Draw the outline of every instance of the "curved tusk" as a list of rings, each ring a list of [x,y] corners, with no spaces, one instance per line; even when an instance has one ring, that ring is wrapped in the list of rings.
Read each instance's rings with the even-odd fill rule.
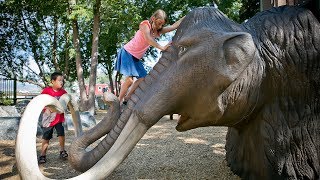
[[[82,128],[80,115],[79,110],[79,108],[77,104],[73,98],[68,94],[64,94],[64,95],[60,97],[59,101],[64,105],[65,105],[65,110],[67,105],[69,109],[71,114],[74,127],[75,136],[78,137],[82,135],[83,134],[83,130]]]
[[[38,166],[36,150],[36,132],[39,115],[45,106],[51,106],[61,113],[63,112],[63,106],[55,98],[45,94],[43,94],[34,98],[28,105],[21,119],[17,136],[16,145],[16,157],[17,165],[21,179],[49,179],[42,174]],[[115,143],[107,153],[92,167],[87,171],[80,175],[70,179],[104,179],[111,174],[118,165],[124,160],[147,131],[149,129],[144,124],[139,122],[139,118],[133,112],[128,121]]]
[[[59,101],[62,106],[65,112],[67,110],[67,106],[69,109],[72,117],[72,121],[74,126],[75,137],[78,137],[82,135],[83,133],[82,127],[81,124],[81,120],[79,112],[79,110],[78,106],[74,100],[71,96],[70,94],[63,94],[59,99]]]
[[[38,166],[37,158],[36,143],[36,136],[38,120],[41,112],[45,106],[50,106],[54,109],[60,113],[64,113],[64,109],[57,99],[49,95],[43,94],[37,96],[32,100],[30,102],[26,108],[22,117],[20,121],[19,127],[17,135],[15,153],[19,173],[22,179],[36,179],[48,179],[41,172]]]
[[[104,179],[111,174],[118,165],[124,160],[147,131],[148,129],[144,124],[139,122],[139,118],[133,113],[130,117],[128,121],[115,143],[111,148],[95,165],[85,172],[77,177],[71,178],[72,180],[89,179]]]
[[[68,94],[63,94],[59,99],[59,101],[62,106],[65,111],[67,108],[68,103],[71,101],[71,96]]]
[[[83,130],[82,128],[80,115],[79,111],[74,109],[74,106],[69,101],[68,105],[72,118],[75,134],[75,137],[79,137],[83,134]]]

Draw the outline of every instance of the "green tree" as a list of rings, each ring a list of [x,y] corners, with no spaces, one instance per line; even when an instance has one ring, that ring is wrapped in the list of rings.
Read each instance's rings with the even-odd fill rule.
[[[118,49],[124,44],[130,40],[130,39],[139,28],[139,23],[143,20],[149,18],[153,12],[157,9],[163,9],[168,12],[169,18],[169,23],[173,23],[179,18],[191,9],[186,5],[185,1],[157,1],[153,0],[149,1],[144,0],[136,1],[126,1],[122,0],[118,1],[114,0],[107,0],[102,3],[102,12],[104,12],[101,17],[101,27],[99,51],[100,57],[100,62],[106,73],[109,79],[109,82],[114,82],[113,77],[113,70],[116,57]],[[155,59],[157,55],[155,48],[150,48],[147,53],[147,55],[152,55]],[[199,5],[199,1],[193,1],[190,5],[194,7]],[[113,91],[113,83],[110,83],[111,88]],[[201,3],[206,2],[208,5],[208,1],[204,1]]]
[[[96,0],[93,5],[89,2],[82,2],[77,4],[76,0],[69,0],[69,14],[72,22],[73,38],[73,44],[75,49],[76,55],[76,62],[77,78],[79,86],[80,92],[80,106],[79,106],[82,111],[89,111],[93,114],[94,113],[95,95],[95,89],[97,72],[98,60],[98,46],[99,42],[100,22],[100,14],[101,0]],[[87,33],[82,33],[85,35],[89,35],[88,37],[92,39],[92,42],[88,41],[89,46],[85,46],[82,53],[81,48],[82,50],[79,28],[78,19],[86,16],[80,15],[82,11],[90,16],[90,11],[89,11],[83,7],[92,7],[93,11],[92,12],[93,20],[92,25],[92,29],[88,32],[92,32],[92,35]],[[90,69],[88,91],[87,93],[84,80],[84,75],[83,56],[84,54],[84,59],[89,59],[88,52],[90,52],[91,48],[90,65]],[[88,27],[87,25],[83,27]]]
[[[81,106],[86,111],[94,102],[94,95],[87,95],[82,78],[89,77],[90,81],[89,85],[90,93],[92,94],[95,84],[98,54],[97,51],[98,48],[100,4],[100,0],[94,2],[88,1],[79,1],[77,5],[70,10],[68,1],[64,0],[50,0],[45,2],[38,0],[25,0],[21,1],[15,0],[6,0],[1,2],[1,17],[5,19],[4,24],[0,26],[4,28],[3,35],[1,41],[1,49],[3,49],[1,58],[0,67],[3,67],[1,74],[7,77],[14,77],[23,82],[29,82],[42,87],[46,86],[50,83],[49,76],[53,71],[62,71],[68,80],[72,81],[77,78],[81,89]],[[30,68],[30,58],[34,61],[39,72],[34,69]],[[70,29],[74,30],[74,24],[76,24],[77,32],[74,31],[70,33]],[[77,42],[81,42],[81,44],[73,43],[71,42]],[[80,63],[81,68],[78,68]]]
[[[52,0],[44,2],[39,0],[24,0],[26,1],[11,0],[1,1],[1,17],[3,19],[1,26],[2,31],[1,32],[1,49],[5,49],[1,53],[0,67],[2,68],[1,75],[8,77],[15,77],[22,82],[28,82],[43,87],[49,84],[49,74],[53,71],[64,71],[64,73],[70,75],[69,68],[66,64],[73,64],[67,59],[60,57],[63,51],[67,51],[60,45],[67,44],[67,39],[61,38],[65,35],[60,32],[65,32],[66,30],[65,26],[67,5],[65,1],[59,0]],[[34,60],[39,73],[34,69],[30,68],[30,59]]]
[[[240,7],[239,14],[239,21],[242,22],[252,17],[257,13],[260,11],[260,0],[242,0],[242,6]]]
[[[112,91],[114,90],[113,83],[113,70],[117,52],[118,48],[122,46],[126,42],[133,36],[140,19],[141,19],[137,8],[132,2],[123,0],[107,0],[102,3],[102,12],[104,12],[101,16],[101,28],[99,50],[99,60],[101,65],[105,71],[105,73],[108,77]]]
[[[211,5],[213,1],[203,0],[174,0],[170,1],[146,0],[129,1],[121,0],[97,0],[93,1],[75,0],[50,0],[46,1],[36,0],[5,0],[0,3],[2,23],[1,22],[0,61],[1,75],[8,77],[17,77],[20,81],[33,83],[42,87],[49,84],[49,74],[55,71],[62,71],[69,81],[77,80],[80,88],[81,106],[83,110],[88,110],[92,111],[94,104],[94,88],[97,77],[97,67],[99,63],[105,72],[112,87],[113,84],[113,69],[118,49],[131,38],[138,29],[139,24],[143,19],[148,19],[155,10],[160,8],[165,10],[168,15],[168,23],[171,24],[196,7]],[[237,22],[241,22],[255,12],[256,5],[254,9],[246,8],[255,0],[217,0],[217,4],[220,10]],[[39,72],[30,68],[30,59],[34,60]],[[154,57],[157,56],[156,50],[152,47],[147,54]],[[86,92],[85,83],[84,78],[88,78],[90,92]],[[253,13],[246,13],[250,10]]]

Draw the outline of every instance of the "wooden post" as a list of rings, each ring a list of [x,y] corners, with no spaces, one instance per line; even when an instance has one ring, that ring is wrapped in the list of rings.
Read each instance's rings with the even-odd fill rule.
[[[16,105],[17,101],[17,80],[15,76],[13,80],[14,81],[13,84],[13,104]]]
[[[260,11],[263,11],[269,9],[273,7],[273,1],[275,0],[260,0]]]
[[[269,9],[273,7],[277,7],[287,5],[294,5],[304,2],[304,0],[260,0],[260,9],[261,11]],[[319,3],[318,4],[319,6]]]

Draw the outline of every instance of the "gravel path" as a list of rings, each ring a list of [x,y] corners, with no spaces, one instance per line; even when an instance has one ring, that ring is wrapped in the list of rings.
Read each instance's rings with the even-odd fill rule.
[[[169,116],[165,116],[145,134],[122,164],[110,175],[108,179],[126,180],[133,179],[216,179],[237,180],[241,179],[232,173],[226,165],[224,145],[227,128],[223,127],[212,127],[200,128],[184,132],[178,132],[175,130],[176,122],[176,115],[174,120],[170,120]],[[80,173],[71,168],[67,161],[62,161],[58,159],[58,144],[56,136],[50,144],[47,156],[47,163],[40,166],[41,171],[47,176],[51,178],[61,179],[73,177]],[[14,157],[14,142],[10,141],[0,141],[0,179],[20,179],[17,172]],[[72,141],[74,136],[72,131],[67,132],[66,146],[68,147]],[[40,150],[40,145],[41,139],[37,138],[38,155]],[[99,120],[101,116],[96,117]]]

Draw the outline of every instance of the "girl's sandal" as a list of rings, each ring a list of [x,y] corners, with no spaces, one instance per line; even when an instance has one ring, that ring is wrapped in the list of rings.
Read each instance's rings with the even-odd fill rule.
[[[125,96],[123,99],[123,100],[122,104],[125,105],[127,105],[128,101],[130,98],[130,97]]]
[[[46,163],[46,156],[40,156],[38,162],[40,164]]]

